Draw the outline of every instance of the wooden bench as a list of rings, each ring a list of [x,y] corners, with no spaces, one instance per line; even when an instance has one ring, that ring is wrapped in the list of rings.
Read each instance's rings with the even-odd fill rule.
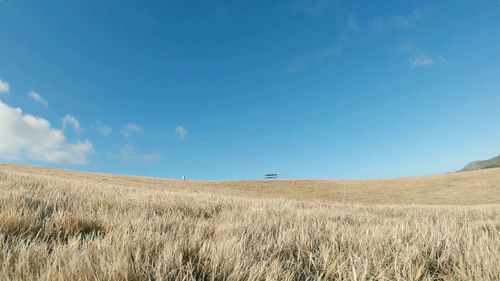
[[[265,174],[264,177],[266,179],[276,179],[278,178],[278,174]]]

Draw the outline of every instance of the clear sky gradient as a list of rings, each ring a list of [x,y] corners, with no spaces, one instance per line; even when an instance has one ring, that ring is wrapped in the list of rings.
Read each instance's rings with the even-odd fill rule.
[[[277,172],[284,178],[380,178],[434,174],[458,170],[470,161],[500,155],[500,2],[496,0],[459,1],[356,1],[338,0],[226,1],[0,0],[0,161],[27,163],[89,171],[177,178],[184,176],[195,179],[259,179],[267,172]]]

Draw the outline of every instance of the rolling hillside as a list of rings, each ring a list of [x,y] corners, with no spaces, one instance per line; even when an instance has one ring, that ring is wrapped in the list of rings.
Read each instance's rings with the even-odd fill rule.
[[[99,184],[121,185],[142,188],[162,189],[177,192],[184,192],[189,191],[249,198],[274,198],[293,199],[307,201],[387,204],[489,204],[500,203],[500,168],[421,177],[412,177],[382,180],[288,180],[266,181],[262,180],[248,181],[189,181],[103,174],[85,173],[23,165],[5,164],[0,164],[0,173],[20,173],[37,177],[65,180],[83,180]]]
[[[211,181],[184,181],[73,172],[20,165],[2,164],[0,168],[0,280],[90,280],[308,280],[500,280],[500,168],[436,176],[369,181],[237,181],[233,182]]]

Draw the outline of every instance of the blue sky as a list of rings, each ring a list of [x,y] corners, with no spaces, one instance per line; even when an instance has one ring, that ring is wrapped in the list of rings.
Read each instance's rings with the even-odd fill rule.
[[[177,178],[184,176],[195,179],[258,179],[268,172],[277,172],[284,178],[381,178],[442,173],[457,170],[472,160],[487,158],[500,154],[500,2],[495,0],[463,1],[382,1],[310,0],[265,1],[196,1],[0,0],[0,161],[25,163],[89,171]]]

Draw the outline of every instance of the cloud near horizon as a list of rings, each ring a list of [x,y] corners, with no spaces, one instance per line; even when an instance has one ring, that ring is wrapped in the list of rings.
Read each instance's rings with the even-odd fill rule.
[[[83,132],[83,128],[80,125],[79,120],[74,117],[74,116],[68,114],[63,117],[62,122],[64,131],[67,127],[71,126],[76,134],[80,134]]]
[[[161,160],[162,157],[158,151],[155,151],[150,153],[140,154],[136,153],[135,148],[133,145],[126,145],[125,147],[121,149],[118,155],[119,158],[123,160],[130,161],[139,161],[143,163],[147,164]]]
[[[113,131],[114,130],[110,127],[106,125],[101,122],[98,121],[97,124],[97,129],[101,135],[105,136],[109,136]]]
[[[28,159],[29,160],[62,164],[83,165],[88,163],[87,157],[94,152],[92,143],[87,140],[74,143],[69,143],[61,130],[53,128],[47,120],[27,114],[24,114],[20,108],[14,108],[0,101],[0,158],[13,161]]]
[[[143,129],[139,126],[133,123],[129,123],[125,125],[122,130],[122,135],[126,138],[127,138],[136,133],[139,133],[143,131]]]
[[[40,104],[44,106],[48,106],[48,101],[44,98],[37,92],[33,91],[30,91],[29,94],[28,94],[31,99]]]
[[[2,93],[6,94],[4,93],[9,93],[10,91],[10,86],[8,82],[0,79],[0,94]]]

